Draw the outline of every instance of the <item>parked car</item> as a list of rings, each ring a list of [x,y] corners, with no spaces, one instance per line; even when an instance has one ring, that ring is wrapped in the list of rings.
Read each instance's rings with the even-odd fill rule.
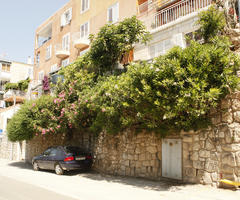
[[[58,146],[56,147],[50,147],[46,150],[40,155],[33,158],[32,161],[33,169],[36,171],[41,170],[39,169],[55,170],[56,174],[61,175],[66,171],[82,169],[87,170],[91,168],[92,164],[92,158],[91,154],[84,151],[80,148],[75,146]]]

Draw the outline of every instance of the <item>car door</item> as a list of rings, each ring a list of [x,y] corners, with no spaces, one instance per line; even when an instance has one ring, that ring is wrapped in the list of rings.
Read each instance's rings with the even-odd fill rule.
[[[50,155],[51,149],[52,148],[48,148],[48,149],[44,151],[42,155],[41,155],[39,160],[38,163],[39,167],[42,169],[48,169],[47,164],[48,156]]]
[[[46,161],[47,168],[53,170],[55,166],[55,164],[58,160],[57,156],[58,154],[58,150],[57,146],[56,148],[54,147],[53,149],[52,147],[49,155]]]

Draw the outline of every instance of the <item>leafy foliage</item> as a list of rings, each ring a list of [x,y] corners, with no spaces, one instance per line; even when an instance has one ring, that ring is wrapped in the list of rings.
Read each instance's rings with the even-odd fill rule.
[[[213,14],[218,11],[211,9],[201,14],[199,22],[202,27],[200,32],[205,39],[205,43],[201,44],[196,41],[191,41],[190,46],[184,49],[176,46],[166,54],[155,59],[152,63],[144,62],[130,64],[125,73],[117,74],[112,73],[115,64],[120,58],[122,54],[132,48],[134,42],[143,41],[149,37],[141,25],[134,25],[139,22],[134,18],[126,20],[118,25],[107,25],[103,27],[97,37],[93,39],[91,49],[86,55],[79,58],[76,62],[61,70],[64,80],[57,83],[56,90],[56,97],[44,96],[33,102],[26,102],[10,122],[8,126],[9,137],[12,141],[30,139],[36,134],[59,133],[70,133],[72,129],[90,131],[96,134],[104,130],[112,134],[120,132],[128,128],[139,130],[144,129],[158,133],[164,136],[176,131],[203,128],[210,124],[209,112],[212,107],[217,107],[221,99],[225,97],[229,92],[237,88],[240,79],[235,74],[240,63],[239,59],[230,49],[229,39],[221,35],[222,25],[217,21],[222,19]],[[217,30],[213,34],[209,32],[213,26]],[[138,31],[142,32],[138,37],[134,37],[133,33],[137,36]],[[130,23],[133,31],[129,30]],[[27,127],[28,129],[24,136]]]
[[[25,79],[27,80],[22,80],[17,83],[6,83],[5,86],[5,91],[9,90],[10,89],[16,90],[25,91],[28,89],[28,84],[29,86],[30,79]]]
[[[200,25],[200,30],[205,42],[208,42],[210,39],[223,32],[225,25],[226,27],[226,22],[225,17],[223,12],[213,6],[211,6],[208,10],[204,11],[202,11],[199,15],[199,19],[196,23]]]

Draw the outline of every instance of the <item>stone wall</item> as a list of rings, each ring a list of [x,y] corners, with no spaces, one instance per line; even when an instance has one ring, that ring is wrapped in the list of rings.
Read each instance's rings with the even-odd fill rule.
[[[182,132],[171,137],[181,139],[182,143],[182,172],[183,182],[210,184],[216,186],[221,178],[225,178],[235,181],[240,181],[240,93],[236,93],[223,100],[220,107],[216,110],[212,110],[212,121],[213,125],[207,129],[199,131]],[[139,177],[143,177],[158,180],[162,178],[162,139],[153,133],[141,133],[135,134],[129,130],[123,133],[116,135],[108,135],[104,133],[100,134],[98,138],[86,133],[84,134],[74,133],[71,138],[61,135],[53,135],[39,136],[26,143],[26,160],[31,161],[32,157],[41,153],[49,146],[62,145],[76,145],[81,146],[93,153],[94,157],[94,163],[93,168],[98,171],[109,174]]]
[[[94,168],[99,171],[110,174],[119,175],[141,177],[157,179],[161,176],[161,139],[154,134],[148,134],[142,133],[138,134],[134,134],[127,130],[125,133],[114,136],[108,135],[102,133],[99,137],[95,146],[95,157]]]
[[[13,143],[9,141],[6,135],[2,135],[4,136],[0,138],[0,157],[1,159],[16,160],[24,160],[25,158],[25,151],[26,147],[25,146],[25,142],[18,143],[20,142]]]

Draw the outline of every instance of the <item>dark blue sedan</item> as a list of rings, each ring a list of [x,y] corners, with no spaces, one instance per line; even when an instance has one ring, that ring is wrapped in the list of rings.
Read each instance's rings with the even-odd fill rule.
[[[40,155],[33,158],[32,161],[33,169],[37,171],[41,169],[54,170],[55,170],[56,174],[61,175],[66,171],[82,169],[87,170],[91,168],[92,164],[92,157],[90,153],[87,153],[80,148],[75,146],[59,146],[55,147],[50,147]]]

